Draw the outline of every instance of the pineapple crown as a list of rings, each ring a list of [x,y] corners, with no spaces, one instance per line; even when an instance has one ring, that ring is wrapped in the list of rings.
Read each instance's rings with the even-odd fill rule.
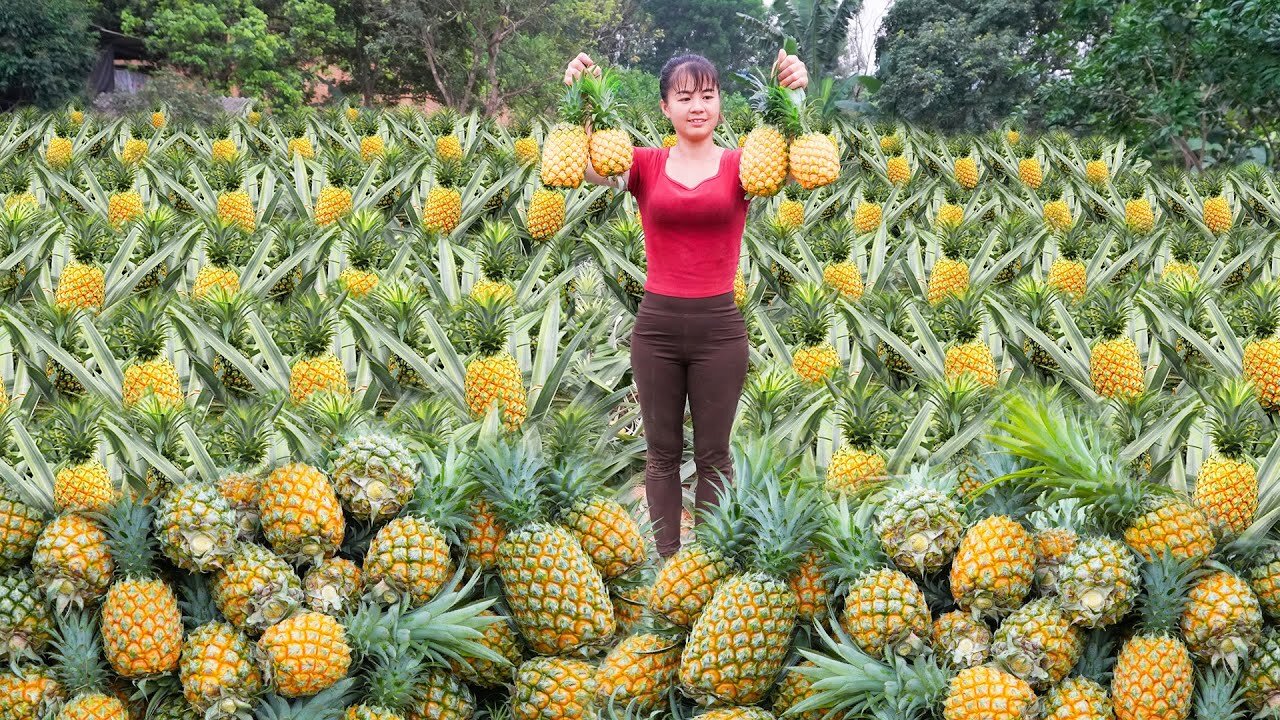
[[[1067,232],[1061,235],[1057,241],[1058,251],[1063,259],[1074,262],[1081,262],[1085,256],[1091,253],[1097,244],[1097,238],[1084,229],[1082,224],[1076,224]]]
[[[204,240],[205,253],[211,265],[220,268],[237,268],[244,264],[253,250],[249,236],[236,221],[224,219],[214,215],[209,218],[206,224]]]
[[[987,311],[984,296],[980,288],[972,286],[962,292],[945,297],[939,307],[943,324],[947,329],[954,340],[959,343],[967,343],[976,340],[981,334]]]
[[[1150,390],[1128,397],[1120,396],[1111,399],[1110,403],[1116,410],[1111,426],[1117,442],[1121,445],[1131,443],[1143,434],[1156,420],[1168,404],[1167,396],[1155,390]]]
[[[494,280],[507,279],[516,266],[516,252],[513,242],[516,232],[514,225],[510,221],[485,219],[478,238],[482,253],[481,260],[481,269],[484,277]],[[576,244],[577,239],[570,240]]]
[[[599,430],[605,423],[598,408],[588,406],[578,402],[573,402],[554,411],[550,419],[550,426],[546,431],[546,455],[558,464],[588,459],[593,454],[600,434]]]
[[[1093,290],[1084,310],[1096,329],[1100,340],[1110,340],[1120,337],[1127,328],[1131,306],[1130,294],[1127,288],[1113,284],[1107,284]]]
[[[170,405],[152,395],[145,397],[130,409],[128,417],[131,423],[161,456],[171,461],[185,460],[187,454],[182,441],[181,425],[187,421],[190,410],[183,406]],[[186,463],[176,462],[181,467]]]
[[[474,452],[474,471],[481,485],[482,491],[493,508],[496,516],[508,528],[520,528],[545,520],[548,500],[544,490],[545,462],[531,437],[526,435],[514,442],[498,438],[486,440]]]
[[[994,424],[999,433],[990,440],[1031,465],[1027,468],[1010,473],[1000,479],[1027,478],[1036,489],[1048,492],[1047,503],[1075,497],[1085,504],[1092,520],[1108,532],[1120,532],[1134,515],[1152,501],[1152,497],[1168,493],[1168,488],[1133,480],[1126,465],[1119,460],[1113,435],[1104,431],[1097,423],[1086,420],[1082,413],[1060,395],[1035,397],[1019,394],[1008,397],[1005,406],[1005,419]]]
[[[453,158],[441,158],[437,160],[435,172],[435,181],[443,188],[457,189],[464,184],[464,179],[473,173],[475,164],[473,160]]]
[[[434,135],[448,134],[452,133],[459,119],[458,112],[451,107],[446,105],[440,107],[427,118],[427,127]]]
[[[429,397],[417,399],[407,404],[399,405],[388,414],[388,422],[399,434],[411,448],[420,453],[426,452],[435,453],[445,444],[443,438],[448,435],[455,423],[455,409],[445,398]]]
[[[1190,327],[1198,330],[1203,328],[1203,320],[1206,315],[1206,303],[1211,289],[1194,277],[1184,274],[1175,274],[1165,277],[1157,287],[1158,292],[1166,301],[1171,309],[1178,311],[1183,321]]]
[[[788,417],[790,409],[794,407],[796,401],[794,390],[798,385],[799,379],[789,366],[779,364],[768,366],[750,373],[744,385],[742,400],[743,404],[743,420],[752,431],[767,435],[777,420]]]
[[[107,535],[107,542],[118,573],[122,577],[132,579],[150,579],[156,577],[157,541],[152,529],[154,512],[150,506],[125,497],[115,503],[98,517]]]
[[[1194,258],[1202,252],[1202,241],[1198,233],[1192,233],[1185,223],[1178,223],[1170,233],[1169,246],[1170,253],[1174,261],[1185,263],[1193,262]]]
[[[1131,200],[1139,198],[1144,195],[1146,188],[1145,180],[1139,175],[1131,172],[1125,174],[1117,184],[1117,189],[1122,198]]]
[[[804,128],[800,108],[796,101],[797,94],[779,84],[777,69],[773,68],[767,77],[758,71],[754,73],[737,73],[754,90],[747,103],[761,116],[761,124],[774,127],[789,140],[803,134]]]
[[[947,150],[953,158],[965,157],[970,155],[974,144],[973,139],[970,135],[960,134],[952,137],[946,141]]]
[[[216,285],[202,298],[203,302],[198,306],[198,310],[209,326],[217,331],[219,336],[234,348],[244,353],[249,347],[247,312],[252,302],[252,295]]]
[[[817,281],[804,281],[796,284],[789,293],[788,301],[794,312],[789,320],[790,328],[797,341],[804,345],[816,345],[825,341],[832,321],[832,306],[834,299],[832,289]]]
[[[1046,177],[1043,181],[1040,187],[1036,190],[1036,194],[1043,200],[1060,200],[1065,199],[1065,185],[1058,177]]]
[[[421,707],[426,699],[430,682],[428,663],[419,654],[397,649],[371,649],[364,666],[359,673],[363,680],[365,705],[373,708],[372,716],[397,716],[413,707]]]
[[[137,221],[135,226],[141,230],[144,243],[148,249],[157,249],[163,246],[166,242],[170,241],[178,220],[178,213],[170,207],[163,205],[159,205],[144,212],[141,218]]]
[[[11,156],[0,159],[0,195],[12,193],[20,193],[25,192],[29,189],[31,180],[31,171],[29,163],[18,157]]]
[[[242,190],[248,163],[243,155],[239,155],[229,160],[212,160],[206,170],[205,176],[213,192],[224,192]]]
[[[112,156],[105,161],[98,174],[99,182],[105,190],[112,193],[129,191],[133,189],[136,176],[136,169],[130,165],[125,163],[119,158]]]
[[[603,487],[606,479],[599,463],[580,456],[571,456],[553,460],[544,479],[544,485],[551,507],[555,507],[557,515],[589,502]]]
[[[1261,431],[1260,409],[1253,384],[1239,377],[1223,379],[1221,383],[1213,389],[1209,403],[1212,408],[1211,431],[1217,451],[1229,458],[1240,461],[1249,460],[1257,437]]]
[[[54,670],[62,690],[70,697],[86,692],[107,692],[108,670],[103,658],[102,643],[95,610],[69,609],[64,612],[58,612],[55,617]]]
[[[593,131],[618,128],[621,122],[621,114],[627,106],[618,99],[619,78],[613,68],[603,68],[599,77],[588,72],[582,76],[582,91]]]
[[[331,150],[328,154],[325,171],[325,176],[329,185],[340,188],[351,188],[358,183],[364,172],[363,166],[359,160],[359,156],[344,147]]]
[[[883,386],[866,379],[871,375],[864,373],[858,375],[854,383],[847,386],[840,396],[838,412],[843,436],[850,446],[864,450],[885,444],[892,434],[897,422],[897,397]]]
[[[446,534],[453,545],[461,545],[464,541],[464,534],[470,526],[472,518],[469,507],[475,499],[479,486],[472,472],[470,458],[451,442],[439,462],[432,463],[434,472],[428,474],[417,483],[413,495],[405,510],[410,514],[430,520]]]
[[[1243,322],[1246,335],[1259,339],[1264,339],[1274,337],[1280,325],[1280,281],[1258,281],[1249,286],[1243,295],[1234,315]]]
[[[1198,567],[1195,559],[1174,559],[1167,552],[1153,560],[1142,563],[1139,570],[1142,581],[1142,592],[1137,603],[1138,625],[1143,633],[1151,635],[1176,635],[1179,623],[1186,605],[1188,592],[1198,579],[1211,571]]]
[[[345,235],[344,240],[348,257],[352,266],[361,270],[370,270],[382,264],[389,249],[385,237],[386,222],[381,213],[373,209],[361,209],[351,213],[339,221]]]
[[[891,566],[891,562],[874,528],[877,505],[870,502],[858,502],[856,507],[850,507],[851,497],[842,495],[831,502],[824,509],[827,519],[825,528],[818,533],[817,542],[823,550],[827,563],[826,573],[837,585],[835,592],[840,595],[852,584],[868,572]]]
[[[43,423],[40,435],[42,455],[63,455],[70,466],[90,461],[96,453],[101,439],[102,426],[101,419],[103,408],[97,401],[86,398],[55,404]]]
[[[964,228],[945,228],[940,239],[940,250],[943,257],[955,260],[962,260],[968,256],[974,244],[974,236],[970,231]]]
[[[114,333],[125,353],[139,360],[150,360],[159,356],[163,351],[168,336],[167,315],[167,300],[159,294],[149,294],[132,298],[124,308]]]
[[[1060,295],[1060,291],[1055,287],[1042,280],[1028,276],[1019,279],[1014,285],[1015,297],[1019,307],[1034,326],[1043,330],[1052,323],[1051,309],[1053,300]]]
[[[273,440],[273,420],[281,402],[269,403],[256,399],[252,401],[231,402],[215,424],[214,442],[208,445],[219,462],[239,471],[246,471],[262,467]]]
[[[59,305],[52,301],[35,305],[36,319],[42,331],[60,347],[69,350],[77,347],[79,343],[81,330],[77,321],[83,311],[74,306]]]
[[[558,119],[561,124],[575,126],[582,126],[588,115],[585,88],[586,83],[584,74],[567,87],[558,99],[557,108]]]
[[[940,445],[961,432],[972,423],[986,404],[989,396],[985,388],[972,374],[963,373],[956,377],[926,380],[925,387],[929,400],[935,407],[934,419],[935,444]]]
[[[343,444],[369,429],[369,412],[349,394],[323,391],[311,394],[304,407],[308,427],[321,443],[320,455],[311,459],[315,465],[324,468],[331,468]]]
[[[307,293],[297,297],[289,308],[292,337],[302,355],[306,357],[317,357],[329,351],[334,336],[336,320],[333,311],[333,302],[315,293]]]
[[[487,357],[499,354],[507,344],[510,326],[512,322],[511,300],[499,294],[489,294],[477,298],[469,296],[463,300],[463,314],[470,324],[469,333],[472,344],[479,356]]]
[[[800,559],[812,545],[813,539],[825,520],[819,500],[820,486],[813,478],[798,471],[799,457],[771,447],[765,439],[756,437],[743,442],[734,453],[734,482],[747,487],[743,501],[743,513],[748,533],[752,539],[742,556],[747,568],[783,582],[792,575]]]
[[[413,342],[419,331],[425,306],[425,300],[414,286],[404,281],[397,281],[381,284],[375,291],[375,297],[378,301],[377,309],[380,315],[391,324],[397,338],[407,342]]]
[[[1107,143],[1105,138],[1097,135],[1092,135],[1085,138],[1080,144],[1081,151],[1084,157],[1088,160],[1100,160],[1105,152],[1105,148]]]

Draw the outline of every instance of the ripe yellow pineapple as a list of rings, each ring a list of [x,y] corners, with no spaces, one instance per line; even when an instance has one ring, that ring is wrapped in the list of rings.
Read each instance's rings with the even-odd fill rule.
[[[934,650],[956,667],[961,669],[981,665],[989,660],[993,633],[984,621],[974,619],[973,615],[958,610],[954,610],[941,615],[934,620],[931,627],[930,636]]]
[[[741,507],[752,542],[745,551],[745,569],[721,582],[692,626],[682,652],[678,679],[685,693],[696,699],[727,704],[748,705],[762,701],[785,665],[798,615],[798,600],[788,581],[801,557],[812,544],[813,535],[824,519],[813,483],[806,479],[782,478],[797,464],[758,442],[736,451],[733,462],[735,483],[751,487]],[[741,647],[744,653],[723,653],[722,647]],[[742,617],[756,618],[747,626],[739,622]]]
[[[604,706],[612,699],[620,708],[634,703],[634,709],[640,712],[651,712],[662,707],[669,689],[673,686],[680,660],[681,644],[679,636],[666,636],[650,632],[641,632],[625,638],[610,650],[596,671],[595,697],[598,705]]]
[[[49,141],[45,149],[44,158],[47,164],[54,169],[62,169],[70,166],[73,156],[73,143],[70,138],[54,135]]]
[[[533,190],[526,213],[526,228],[533,240],[545,240],[559,232],[565,223],[566,199],[563,192],[546,187],[538,187]]]
[[[586,115],[584,92],[585,79],[581,78],[566,89],[559,102],[558,108],[559,116],[558,121],[550,130],[544,140],[541,153],[540,183],[547,188],[575,188],[581,185],[585,177],[585,169],[589,160],[589,142],[583,125]]]
[[[1026,604],[1004,619],[994,636],[991,651],[997,663],[1008,672],[1026,681],[1036,690],[1044,690],[1062,681],[1079,660],[1083,649],[1083,637],[1079,629],[1073,625],[1054,599],[1041,597]]]
[[[297,355],[290,368],[290,399],[296,404],[302,404],[316,392],[330,392],[345,396],[350,394],[346,371],[341,361],[332,351],[334,324],[330,301],[315,294],[308,294],[297,298],[291,308]]]
[[[464,166],[460,160],[445,159],[437,164],[435,175],[436,185],[429,191],[423,207],[422,220],[424,229],[447,234],[457,226],[462,216],[462,197],[459,188],[463,181]]]
[[[941,240],[941,255],[935,262],[930,272],[927,289],[927,300],[932,305],[936,305],[947,297],[963,293],[969,288],[969,267],[965,258],[969,245],[969,235],[961,230],[945,230]]]
[[[953,379],[969,373],[984,387],[993,388],[999,383],[999,373],[988,345],[981,337],[985,314],[984,300],[981,291],[975,288],[970,288],[958,294],[945,296],[941,304],[942,318],[952,340],[946,350],[943,372],[944,378]]]
[[[1082,260],[1083,255],[1092,247],[1091,238],[1083,232],[1073,231],[1060,236],[1058,240],[1058,256],[1052,263],[1045,284],[1075,301],[1083,299],[1087,289],[1087,269]]]
[[[880,227],[883,217],[883,203],[888,196],[888,189],[883,183],[873,179],[863,186],[860,199],[855,207],[853,223],[857,233],[866,233],[874,231]]]
[[[117,579],[103,599],[101,625],[104,652],[112,668],[123,677],[138,678],[167,673],[177,669],[182,645],[183,630],[182,617],[174,591],[156,574],[154,537],[151,532],[152,515],[149,507],[123,499],[108,512],[106,526],[110,548],[116,564]]]
[[[1044,200],[1042,207],[1042,215],[1045,225],[1055,232],[1064,232],[1070,230],[1075,223],[1071,208],[1066,198],[1061,183],[1054,179],[1045,182],[1039,189],[1038,193]]]
[[[148,143],[144,140],[133,138],[129,138],[125,142],[121,152],[121,158],[126,165],[138,165],[147,155],[149,148]]]
[[[135,186],[136,169],[128,163],[112,156],[108,161],[99,176],[99,181],[105,191],[109,193],[106,215],[108,222],[117,231],[127,224],[142,216],[144,209],[142,198]]]
[[[1035,155],[1035,149],[1034,145],[1029,145],[1021,151],[1021,157],[1018,164],[1018,176],[1022,183],[1033,190],[1038,190],[1045,179],[1040,161]]]
[[[1196,659],[1208,664],[1236,667],[1244,662],[1261,639],[1263,627],[1263,618],[1259,601],[1247,582],[1230,571],[1218,570],[1199,577],[1189,589],[1180,618],[1180,628],[1188,649]]]
[[[255,634],[289,616],[301,605],[304,599],[301,582],[293,568],[287,562],[264,547],[250,543],[242,543],[236,547],[232,555],[213,576],[211,587],[214,602],[220,613],[240,631]]]
[[[351,650],[346,640],[345,628],[335,619],[322,613],[303,612],[266,629],[257,644],[263,655],[267,677],[279,695],[286,697],[298,697],[312,695],[329,687],[346,676],[351,662]]]
[[[216,162],[230,162],[236,159],[240,152],[234,140],[224,135],[212,143],[211,150],[211,157]]]
[[[1216,235],[1221,234],[1231,229],[1233,222],[1233,210],[1229,200],[1222,192],[1222,181],[1218,179],[1211,182],[1211,196],[1203,200],[1202,219],[1205,226]]]
[[[1125,289],[1113,285],[1097,289],[1096,310],[1098,321],[1098,337],[1090,351],[1090,376],[1096,392],[1104,398],[1126,398],[1141,394],[1146,388],[1145,368],[1135,343],[1131,338],[1122,336],[1128,326],[1129,304]]]
[[[831,298],[826,288],[820,283],[809,281],[797,285],[791,289],[788,300],[794,311],[790,324],[795,349],[792,358],[792,368],[803,381],[810,384],[817,384],[832,376],[840,369],[841,360],[834,347],[827,340],[832,315]]]
[[[101,405],[88,400],[54,404],[51,415],[45,419],[45,431],[55,442],[51,443],[59,456],[65,457],[66,463],[55,475],[53,489],[53,507],[56,512],[98,512],[106,510],[119,494],[107,470],[96,458],[101,436]]]
[[[945,720],[1021,720],[1036,716],[1037,698],[1030,684],[989,664],[962,669],[951,682],[943,710]]]
[[[216,289],[232,296],[240,290],[240,267],[247,259],[246,255],[253,250],[242,224],[216,217],[209,222],[203,242],[207,264],[201,266],[194,278],[190,293],[191,300],[200,300],[210,296]]]
[[[542,486],[543,459],[525,444],[516,445],[500,439],[486,444],[478,454],[476,472],[486,496],[502,523],[510,529],[497,549],[497,570],[514,622],[533,651],[544,654],[565,654],[605,644],[618,628],[606,585],[586,551],[569,530],[553,521],[554,505]],[[550,562],[564,571],[549,574],[541,570]],[[559,598],[555,604],[546,603],[548,597]]]
[[[606,68],[598,77],[589,73],[581,78],[583,97],[587,105],[587,117],[592,128],[588,140],[588,154],[592,168],[599,176],[608,178],[621,174],[631,168],[633,153],[631,138],[621,126],[621,112],[627,107],[618,98],[618,77],[611,68]]]
[[[326,227],[333,224],[351,212],[353,208],[352,188],[356,185],[362,173],[360,164],[348,151],[338,150],[331,153],[327,160],[325,174],[327,183],[321,190],[314,207],[314,219],[317,226]]]
[[[302,579],[306,605],[311,610],[337,616],[355,609],[365,589],[363,576],[360,567],[350,560],[340,557],[331,557],[310,568]]]
[[[886,159],[885,176],[892,185],[899,186],[904,185],[909,182],[913,174],[911,165],[908,159],[903,155],[896,155]]]
[[[254,649],[249,639],[229,624],[221,622],[211,622],[190,631],[183,644],[180,658],[179,673],[185,699],[197,712],[204,713],[213,707],[243,710],[250,709],[265,687],[261,671],[254,661]]]
[[[1192,497],[1219,533],[1234,536],[1244,532],[1253,522],[1258,506],[1259,483],[1252,458],[1252,449],[1259,426],[1253,389],[1245,380],[1228,378],[1213,394],[1213,415],[1210,433],[1215,451],[1200,467]]]
[[[755,92],[751,99],[751,105],[759,116],[759,121],[743,140],[738,177],[744,190],[749,196],[770,197],[780,192],[789,175],[789,144],[804,132],[799,110],[791,92],[777,83],[776,68],[767,79],[762,76],[752,75],[751,80]]]
[[[1176,632],[1179,610],[1187,593],[1188,578],[1185,567],[1167,558],[1145,564],[1142,571],[1144,589],[1140,606],[1140,631],[1125,642],[1116,658],[1111,691],[1117,720],[1184,720],[1189,716],[1194,688],[1194,670],[1190,653]]]
[[[314,562],[333,555],[341,544],[345,533],[345,520],[330,479],[318,469],[305,463],[288,463],[273,470],[264,485],[259,500],[263,533],[273,549],[283,557]]]
[[[836,450],[828,464],[825,475],[825,488],[835,494],[852,494],[884,478],[886,473],[887,459],[881,447],[887,442],[893,404],[891,394],[882,385],[858,382],[841,389],[839,411],[840,425],[844,443]]]
[[[803,202],[794,199],[786,198],[781,201],[778,207],[777,214],[779,223],[791,228],[796,228],[804,225],[804,206]]]
[[[599,717],[595,700],[597,668],[581,660],[553,657],[536,657],[525,662],[517,669],[511,701],[511,715],[514,720],[586,720]]]
[[[124,368],[122,391],[123,404],[127,408],[137,405],[144,397],[152,396],[164,407],[175,407],[184,404],[185,397],[175,366],[165,354],[167,335],[166,303],[158,293],[133,298],[125,309],[121,329],[126,341],[123,348],[131,359]]]
[[[1020,523],[1006,515],[995,515],[981,520],[965,533],[951,566],[950,575],[952,595],[961,609],[981,615],[1000,615],[1019,607],[1031,589],[1035,566],[1035,547],[1031,535]]]
[[[343,219],[340,225],[349,266],[343,270],[339,277],[339,285],[353,297],[364,298],[379,285],[379,269],[388,259],[389,247],[386,241],[386,223],[382,214],[375,209],[360,209]]]
[[[363,162],[368,163],[374,159],[384,156],[386,152],[386,141],[379,135],[374,134],[363,136],[360,141],[360,157]]]
[[[108,547],[106,535],[99,523],[77,513],[67,513],[57,517],[43,528],[34,549],[31,564],[35,579],[59,611],[73,604],[82,607],[105,593],[111,581],[115,566]]]
[[[464,398],[474,418],[483,418],[492,406],[497,406],[503,425],[509,430],[514,430],[522,424],[527,413],[527,397],[523,382],[522,372],[514,357],[506,351],[512,310],[510,302],[498,294],[478,299],[467,298],[464,309],[470,322],[471,340],[477,355],[466,365],[464,383]]]
[[[1243,378],[1252,384],[1261,407],[1271,412],[1280,411],[1280,337],[1276,334],[1280,325],[1280,281],[1257,281],[1248,288],[1243,301],[1246,339],[1243,350]]]
[[[216,206],[218,218],[227,223],[234,223],[246,232],[251,233],[256,229],[256,215],[251,197],[245,189],[244,183],[245,165],[243,160],[233,159],[226,161],[215,161],[206,174],[211,187],[217,194]]]

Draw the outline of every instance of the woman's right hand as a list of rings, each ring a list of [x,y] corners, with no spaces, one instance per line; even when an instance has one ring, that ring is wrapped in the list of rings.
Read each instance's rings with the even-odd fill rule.
[[[570,85],[580,77],[588,69],[596,76],[600,76],[601,70],[586,53],[580,53],[567,65],[564,76],[564,85]]]

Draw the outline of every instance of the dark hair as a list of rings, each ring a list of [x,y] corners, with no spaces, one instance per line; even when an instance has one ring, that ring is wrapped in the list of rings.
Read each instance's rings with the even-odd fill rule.
[[[668,94],[672,89],[672,81],[678,77],[682,81],[681,86],[691,83],[695,91],[709,85],[719,89],[719,82],[718,71],[714,64],[701,55],[693,54],[685,54],[673,58],[667,61],[661,70],[659,76],[659,86],[661,98],[665,101]]]

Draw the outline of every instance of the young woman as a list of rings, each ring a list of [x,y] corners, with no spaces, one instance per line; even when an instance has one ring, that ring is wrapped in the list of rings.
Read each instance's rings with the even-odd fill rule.
[[[717,68],[701,55],[682,55],[667,62],[659,75],[660,107],[674,128],[678,143],[672,148],[634,147],[632,168],[613,180],[600,177],[587,163],[587,181],[627,189],[637,200],[644,228],[647,276],[633,331],[631,357],[647,444],[645,483],[658,552],[666,559],[680,548],[682,492],[679,474],[683,445],[683,419],[687,400],[694,425],[694,453],[697,472],[696,504],[699,509],[715,502],[721,475],[732,478],[729,439],[747,369],[748,343],[744,320],[734,301],[733,289],[749,202],[738,179],[741,150],[716,147],[712,133],[722,118]],[[807,69],[797,57],[780,50],[775,65],[781,86],[796,89],[807,86]],[[579,53],[567,66],[563,82],[570,84],[585,72],[601,73],[588,55]]]

